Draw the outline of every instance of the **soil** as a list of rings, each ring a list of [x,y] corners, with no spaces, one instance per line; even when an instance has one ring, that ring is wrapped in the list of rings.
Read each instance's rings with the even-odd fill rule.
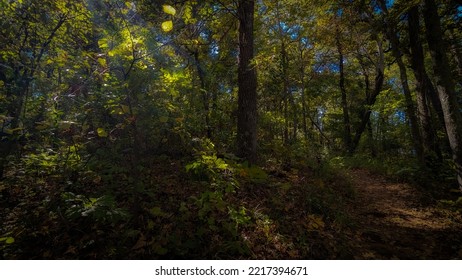
[[[360,242],[356,246],[362,253],[354,258],[371,259],[462,259],[462,221],[460,212],[442,207],[438,203],[427,198],[415,187],[405,183],[396,182],[392,180],[363,169],[355,169],[350,172],[353,187],[356,193],[356,198],[349,208]]]

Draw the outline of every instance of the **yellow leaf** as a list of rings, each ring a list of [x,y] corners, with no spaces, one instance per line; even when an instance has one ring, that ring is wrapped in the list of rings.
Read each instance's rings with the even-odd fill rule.
[[[108,133],[103,129],[105,128],[98,128],[97,131],[98,136],[101,137],[107,137],[108,135]]]
[[[171,21],[166,21],[162,23],[161,27],[164,32],[170,32],[173,28],[173,22]]]
[[[102,58],[98,58],[97,61],[100,66],[105,67],[107,66],[106,59]]]
[[[108,42],[106,38],[105,38],[98,40],[98,44],[101,49],[107,48],[108,46]]]
[[[159,118],[159,121],[162,123],[166,123],[168,121],[168,117],[164,116],[163,116]]]
[[[163,5],[163,11],[168,14],[172,15],[172,16],[176,14],[176,12],[175,8],[171,7],[173,6],[167,5]]]

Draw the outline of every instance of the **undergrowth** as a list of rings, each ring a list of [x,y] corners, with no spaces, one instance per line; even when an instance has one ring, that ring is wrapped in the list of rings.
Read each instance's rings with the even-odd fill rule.
[[[15,167],[1,183],[1,219],[0,248],[2,257],[6,259],[221,259],[283,259],[351,257],[353,253],[345,240],[348,230],[353,224],[344,208],[354,197],[353,189],[342,170],[316,157],[295,157],[288,166],[269,161],[260,165],[250,165],[229,153],[219,154],[210,140],[199,140],[191,157],[175,159],[167,155],[139,158],[133,163],[130,155],[122,155],[126,161],[109,157],[102,151],[95,157],[82,161],[86,151],[70,147],[67,158],[61,158],[50,149],[27,155],[17,162],[11,162]]]

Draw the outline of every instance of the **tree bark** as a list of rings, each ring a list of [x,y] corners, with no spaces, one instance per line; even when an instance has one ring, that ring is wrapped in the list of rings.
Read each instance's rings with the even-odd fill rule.
[[[423,12],[426,30],[426,36],[431,56],[436,83],[436,87],[443,111],[446,129],[456,169],[457,178],[460,190],[462,191],[462,117],[456,95],[454,82],[447,55],[448,49],[443,38],[443,34],[436,4],[434,0],[425,0]]]
[[[444,126],[444,118],[442,114],[441,105],[437,97],[436,91],[426,71],[424,63],[424,52],[419,34],[420,34],[419,12],[417,6],[410,8],[408,15],[408,28],[410,48],[411,50],[410,57],[411,65],[416,81],[416,96],[418,116],[420,124],[423,149],[424,154],[433,159],[437,158],[441,160],[442,156],[438,141],[436,134],[436,130],[431,117],[430,111],[427,104],[427,100],[435,99],[435,96],[437,101],[434,105],[435,112],[437,112],[437,118],[441,118]]]
[[[257,134],[257,84],[256,69],[251,65],[254,55],[254,39],[253,34],[255,0],[239,0],[238,5],[239,33],[239,54],[238,77],[238,111],[237,134],[237,155],[251,163],[256,162]]]

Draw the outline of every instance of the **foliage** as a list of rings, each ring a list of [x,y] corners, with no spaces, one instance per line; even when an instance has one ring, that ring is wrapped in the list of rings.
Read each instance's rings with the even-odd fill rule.
[[[4,258],[94,259],[111,258],[320,258],[351,257],[349,240],[358,238],[353,232],[356,225],[348,212],[357,197],[349,174],[358,169],[366,169],[401,182],[412,182],[429,197],[437,198],[441,207],[460,212],[460,198],[455,197],[456,168],[438,95],[430,91],[437,77],[426,37],[418,37],[422,50],[422,65],[428,76],[424,103],[419,103],[420,80],[413,67],[408,13],[416,4],[418,18],[422,18],[422,6],[415,1],[388,3],[386,11],[379,1],[339,1],[295,0],[255,1],[255,56],[250,65],[258,74],[258,94],[257,161],[250,164],[237,157],[237,120],[242,117],[238,103],[239,28],[236,1],[182,1],[64,0],[22,1],[0,0],[0,223],[0,248]],[[460,11],[452,3],[439,3],[438,11],[444,42],[450,45],[446,67],[452,73],[456,99],[460,99],[461,50]],[[417,107],[420,133],[425,136],[424,121],[430,127],[431,145],[422,146],[424,157],[418,157],[418,146],[411,136],[409,109]],[[391,43],[390,29],[396,33],[405,64],[403,72],[392,52],[385,51]],[[355,149],[346,149],[345,136],[357,141]],[[411,92],[410,99],[403,94],[404,73]]]
[[[82,195],[76,195],[70,192],[63,193],[64,202],[66,206],[65,214],[68,219],[73,220],[82,217],[88,217],[98,223],[103,224],[110,224],[114,225],[123,220],[125,220],[129,217],[127,212],[121,208],[117,208],[113,197],[106,195],[96,198],[87,198]]]

